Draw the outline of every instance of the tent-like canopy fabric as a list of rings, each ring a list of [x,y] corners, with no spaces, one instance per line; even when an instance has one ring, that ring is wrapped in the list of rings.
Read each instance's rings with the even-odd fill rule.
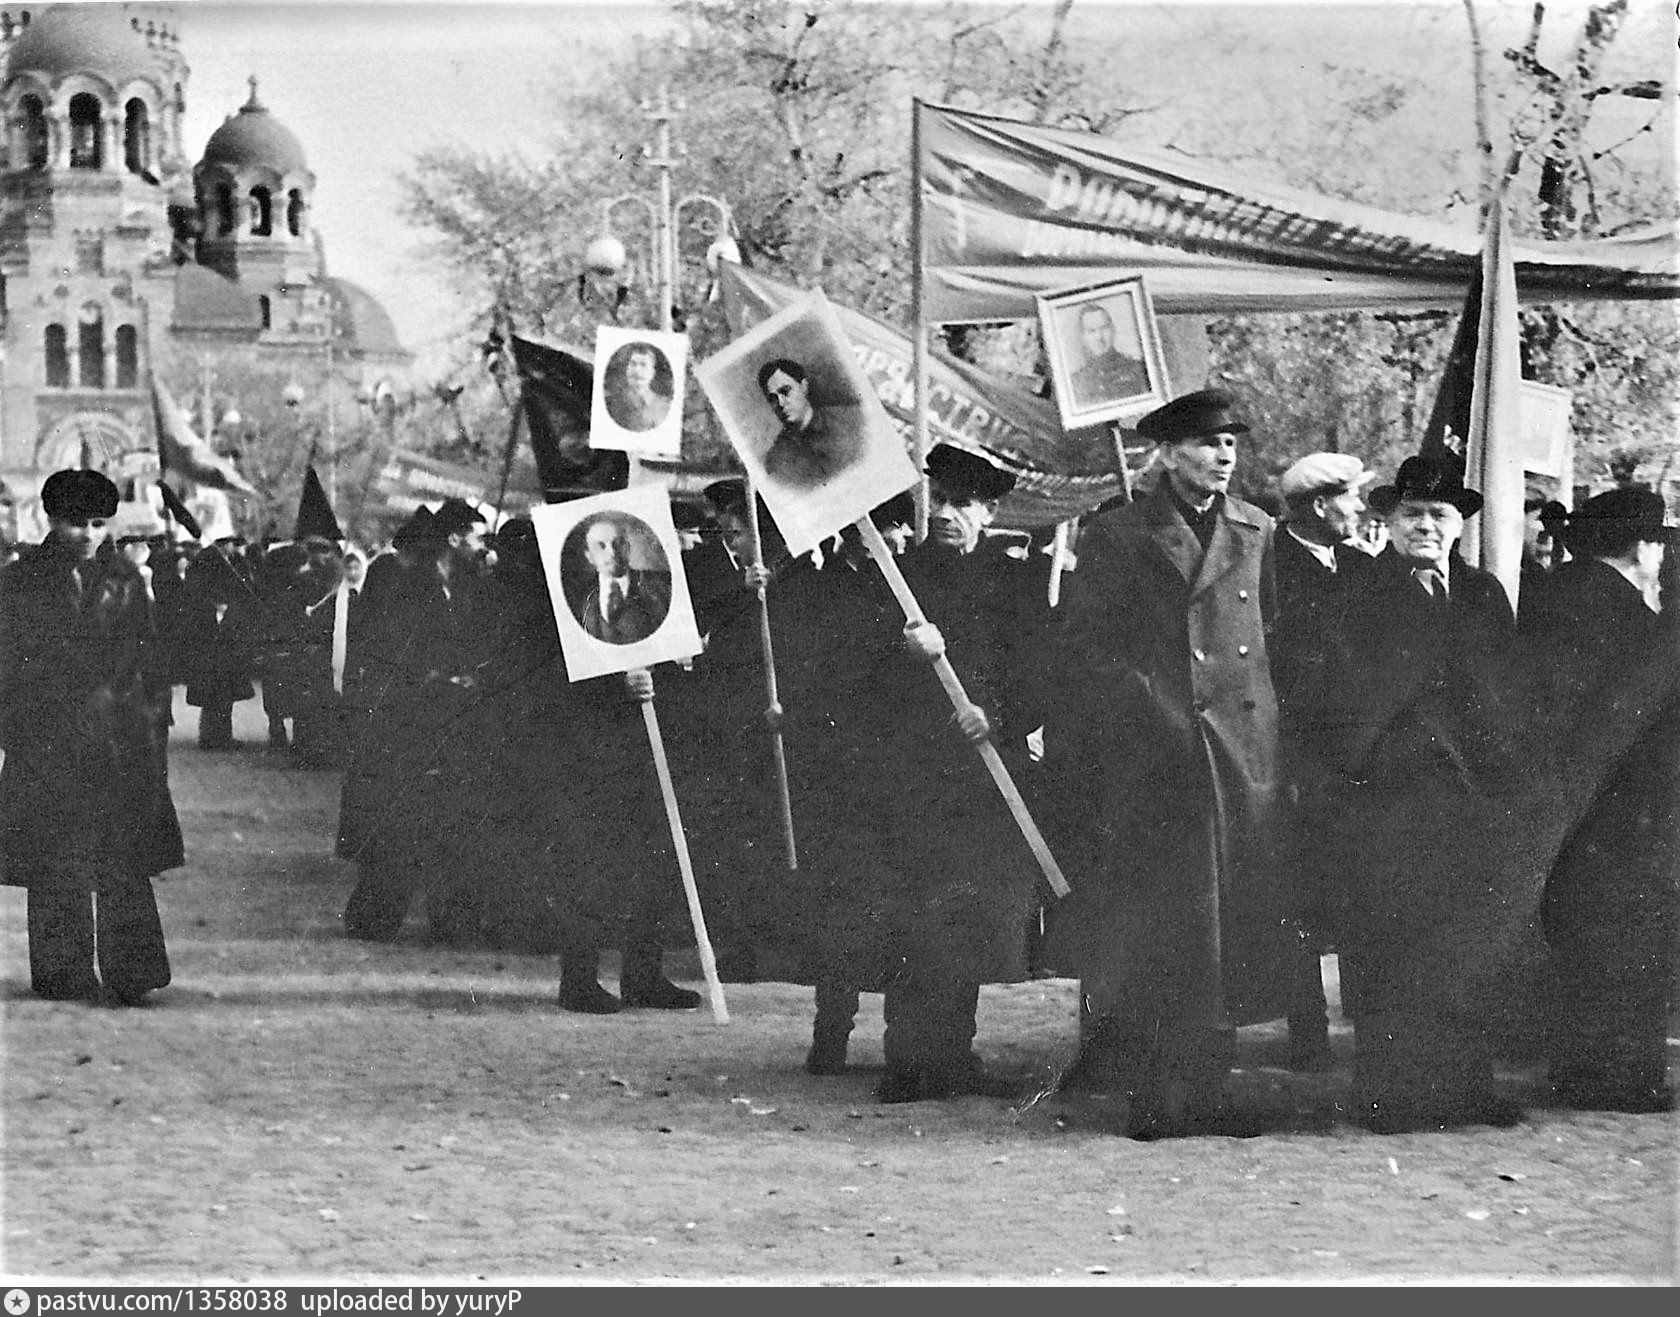
[[[1482,254],[1482,236],[1475,230],[1252,182],[1198,162],[1132,150],[1102,136],[917,103],[916,168],[922,231],[923,320],[928,323],[984,322],[1032,317],[1036,295],[1141,270],[1157,310],[1168,315],[1459,306]],[[1519,295],[1524,302],[1653,299],[1680,297],[1680,227],[1670,224],[1588,243],[1516,243],[1513,250]]]

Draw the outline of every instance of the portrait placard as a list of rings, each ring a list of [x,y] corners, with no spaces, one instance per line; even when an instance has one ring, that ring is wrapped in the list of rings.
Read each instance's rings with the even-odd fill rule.
[[[641,486],[530,509],[569,678],[572,682],[694,656],[702,651],[668,495],[663,486]]]
[[[673,458],[680,457],[684,384],[689,340],[684,334],[604,326],[597,330],[590,425],[589,448],[621,450],[639,456]]]
[[[829,302],[819,290],[777,312],[696,367],[696,375],[738,455],[793,553],[802,554],[919,481],[918,473]]]
[[[1166,369],[1152,306],[1142,274],[1057,291],[1036,298],[1041,332],[1063,428],[1070,430],[1145,412],[1168,401]]]

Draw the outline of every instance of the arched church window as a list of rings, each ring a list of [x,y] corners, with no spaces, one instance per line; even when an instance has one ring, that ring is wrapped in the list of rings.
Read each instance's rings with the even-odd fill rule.
[[[99,389],[105,388],[105,336],[102,310],[96,303],[87,303],[82,309],[79,320],[79,381],[82,388]]]
[[[66,330],[63,325],[52,324],[45,327],[44,350],[46,381],[47,386],[53,388],[68,388],[70,384],[70,372]]]
[[[23,119],[22,127],[28,167],[39,169],[48,167],[50,153],[49,129],[43,102],[34,95],[25,95],[20,103]]]
[[[256,236],[269,236],[272,232],[272,205],[271,194],[266,186],[259,185],[252,188],[250,194],[251,232]]]
[[[287,225],[289,234],[294,237],[301,236],[305,205],[301,191],[297,189],[293,189],[288,192],[287,213]]]
[[[262,330],[269,330],[272,325],[272,306],[271,299],[266,295],[259,295],[258,302]]]
[[[216,199],[218,218],[218,234],[223,235],[231,233],[234,227],[234,195],[232,185],[223,181],[216,186]]]
[[[149,113],[145,102],[137,97],[128,101],[125,114],[125,132],[124,136],[125,166],[128,172],[139,174],[149,169],[151,151]]]
[[[103,166],[101,110],[100,100],[94,94],[83,92],[72,97],[70,103],[70,125],[71,139],[70,164],[72,168],[96,170]]]
[[[139,355],[137,329],[131,325],[123,325],[116,330],[116,368],[117,372],[116,387],[123,389],[135,388],[138,384]]]

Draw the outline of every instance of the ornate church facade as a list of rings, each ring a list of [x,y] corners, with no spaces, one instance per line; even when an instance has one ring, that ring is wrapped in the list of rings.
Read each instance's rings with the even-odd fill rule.
[[[65,5],[0,12],[0,313],[4,354],[0,362],[0,536],[30,539],[39,531],[38,490],[45,476],[64,466],[96,465],[129,489],[147,487],[157,474],[152,372],[184,398],[197,392],[208,423],[216,406],[245,400],[212,397],[208,382],[219,372],[287,380],[288,404],[307,396],[349,410],[412,363],[382,306],[362,288],[327,274],[324,246],[310,219],[316,181],[299,140],[262,103],[253,77],[249,98],[212,133],[195,164],[182,137],[188,71],[174,13],[167,5]]]

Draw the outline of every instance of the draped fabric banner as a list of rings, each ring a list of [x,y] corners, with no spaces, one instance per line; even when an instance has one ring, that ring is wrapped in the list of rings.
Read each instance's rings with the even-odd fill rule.
[[[1143,272],[1157,311],[1166,314],[1306,311],[1388,307],[1457,307],[1479,263],[1483,243],[1473,220],[1465,228],[1243,180],[1200,162],[1137,151],[1098,135],[918,103],[917,185],[920,190],[925,323],[979,322],[1032,317],[1036,293],[1097,281],[1119,270]],[[1672,223],[1590,243],[1513,243],[1512,254],[1519,296],[1523,302],[1649,299],[1680,297],[1680,234]]]
[[[972,366],[937,352],[931,354],[928,417],[931,443],[949,443],[993,456],[1018,474],[1017,486],[1000,504],[997,526],[1014,529],[1047,526],[1088,512],[1124,489],[1115,441],[1107,426],[1063,432],[1055,405],[1024,390],[1000,383]],[[912,345],[909,335],[869,316],[835,303],[843,328],[891,418],[908,439],[913,424]],[[722,265],[721,286],[732,333],[739,334],[803,295],[801,289],[732,263]]]

